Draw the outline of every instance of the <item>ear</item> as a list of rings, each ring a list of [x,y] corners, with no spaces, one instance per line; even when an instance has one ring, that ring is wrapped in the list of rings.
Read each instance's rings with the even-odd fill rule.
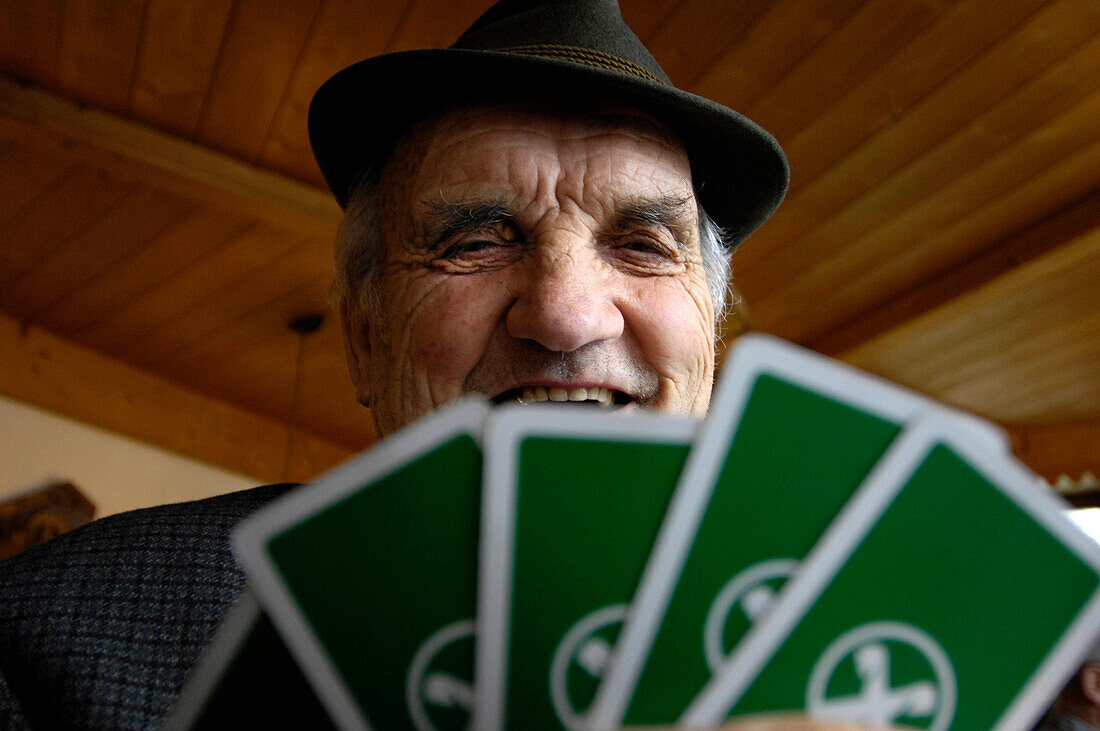
[[[1080,674],[1081,689],[1084,695],[1094,707],[1100,708],[1100,664],[1091,661],[1085,663]]]
[[[370,357],[371,353],[369,329],[365,318],[356,315],[347,302],[340,302],[340,312],[344,338],[345,349],[350,377],[356,389],[356,397],[359,404],[370,407]]]

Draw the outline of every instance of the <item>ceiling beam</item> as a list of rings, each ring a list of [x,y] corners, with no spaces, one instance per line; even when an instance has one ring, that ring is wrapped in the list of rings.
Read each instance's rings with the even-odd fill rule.
[[[232,157],[140,124],[26,85],[0,74],[0,139],[12,139],[66,157],[81,159],[104,169],[117,179],[137,182],[260,219],[276,227],[311,236],[331,238],[340,219],[341,210],[327,191],[243,162]]]
[[[24,326],[12,317],[0,315],[0,394],[90,424],[265,482],[307,481],[353,455],[351,450],[316,436],[292,430],[287,424],[251,413],[234,405],[201,394],[32,326]]]
[[[1067,423],[1014,427],[1009,428],[1013,451],[1016,456],[1038,474],[1053,484],[1064,475],[1076,483],[1087,473],[1100,478],[1100,420]]]
[[[808,348],[832,357],[843,358],[846,353],[943,305],[1100,227],[1100,187],[1058,210],[1031,226],[978,252],[969,258],[919,285],[870,309],[863,315],[804,344]]]

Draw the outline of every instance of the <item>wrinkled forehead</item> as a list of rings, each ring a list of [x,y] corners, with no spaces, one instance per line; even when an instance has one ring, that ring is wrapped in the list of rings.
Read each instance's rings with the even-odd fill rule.
[[[530,199],[547,192],[541,187],[557,186],[556,192],[580,199],[627,195],[675,195],[687,198],[693,197],[690,166],[684,144],[665,126],[644,112],[625,106],[594,103],[563,108],[550,102],[488,104],[449,110],[421,122],[397,145],[383,174],[383,184],[394,199],[412,205],[425,197],[446,198],[450,196]]]

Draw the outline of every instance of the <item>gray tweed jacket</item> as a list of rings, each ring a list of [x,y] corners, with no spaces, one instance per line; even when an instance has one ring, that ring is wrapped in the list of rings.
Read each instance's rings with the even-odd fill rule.
[[[0,563],[0,729],[142,729],[158,727],[187,678],[191,668],[245,581],[229,551],[229,530],[245,516],[290,489],[291,485],[272,485],[210,499],[140,510],[101,519]]]

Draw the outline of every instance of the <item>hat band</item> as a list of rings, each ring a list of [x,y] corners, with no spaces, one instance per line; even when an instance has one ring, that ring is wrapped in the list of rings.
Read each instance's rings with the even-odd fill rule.
[[[613,55],[591,49],[552,44],[531,45],[492,49],[500,52],[538,56],[560,60],[564,60],[613,71],[626,73],[644,79],[665,85],[663,81],[639,65]]]

